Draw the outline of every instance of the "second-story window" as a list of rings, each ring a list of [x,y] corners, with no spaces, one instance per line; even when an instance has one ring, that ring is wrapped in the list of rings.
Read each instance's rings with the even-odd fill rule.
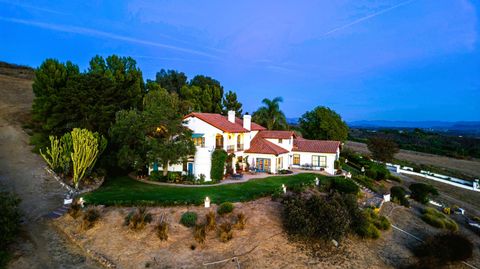
[[[194,141],[195,146],[205,147],[205,137],[195,137],[197,138],[193,138],[193,143]]]
[[[281,144],[283,143],[283,139],[278,139],[278,143]]]

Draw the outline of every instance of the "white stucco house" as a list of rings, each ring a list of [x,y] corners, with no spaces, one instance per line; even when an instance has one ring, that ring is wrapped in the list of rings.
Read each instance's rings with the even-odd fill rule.
[[[230,154],[234,154],[232,165],[233,171],[237,174],[237,166],[242,170],[246,170],[248,166],[258,172],[277,173],[281,170],[295,168],[305,168],[324,171],[330,174],[335,174],[334,162],[339,158],[341,144],[339,141],[309,140],[299,137],[292,131],[271,131],[251,121],[251,115],[244,115],[243,119],[237,118],[234,111],[229,111],[227,116],[211,113],[192,113],[184,116],[184,124],[193,132],[192,138],[196,146],[196,152],[194,156],[190,156],[187,162],[179,165],[173,165],[169,167],[169,171],[175,171],[193,175],[197,178],[203,175],[206,181],[210,181],[211,157],[214,149],[223,149]],[[149,172],[159,169],[157,165],[150,167]]]

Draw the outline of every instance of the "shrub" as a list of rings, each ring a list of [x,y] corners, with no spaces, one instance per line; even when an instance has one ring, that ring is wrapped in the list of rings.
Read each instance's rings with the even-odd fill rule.
[[[10,256],[7,251],[8,247],[15,239],[19,232],[20,222],[21,215],[18,207],[20,200],[17,196],[12,193],[6,192],[0,192],[0,210],[1,214],[0,219],[0,268],[1,268],[8,263]]]
[[[244,213],[243,214],[242,212],[237,214],[237,220],[235,226],[238,229],[243,230],[245,228],[247,219]]]
[[[392,175],[393,174],[389,174],[387,177],[387,179],[398,182],[402,182],[400,178],[400,177]]]
[[[232,203],[228,202],[221,203],[217,210],[217,213],[221,215],[227,214],[232,212],[234,208],[234,205]]]
[[[209,211],[206,215],[206,228],[208,231],[215,230],[216,228],[216,216],[214,211]]]
[[[337,191],[341,193],[352,194],[357,194],[359,191],[359,187],[353,182],[351,180],[339,177],[335,177],[333,180],[332,184],[332,188]]]
[[[374,170],[368,169],[365,171],[365,175],[370,178],[375,179],[377,178],[377,172]]]
[[[393,201],[397,201],[402,205],[406,207],[409,207],[410,205],[408,199],[405,197],[406,193],[405,189],[403,187],[399,186],[395,186],[390,189],[391,196]]]
[[[157,171],[152,171],[150,174],[149,179],[154,181],[158,181],[165,182],[166,180],[166,179],[161,172]]]
[[[367,238],[376,239],[380,237],[380,231],[372,223],[368,222],[367,222],[362,225],[356,227],[355,230],[356,234],[363,238]]]
[[[422,244],[413,250],[415,256],[421,259],[418,267],[427,268],[436,268],[441,267],[448,263],[457,262],[469,259],[473,253],[473,244],[468,238],[460,234],[454,233],[446,233],[442,234],[438,234],[429,238]]]
[[[125,225],[129,227],[132,230],[139,230],[143,229],[146,225],[152,221],[152,215],[147,211],[145,207],[139,207],[129,213],[125,218]]]
[[[201,225],[195,225],[194,232],[194,238],[197,243],[202,244],[205,242],[206,236],[206,226],[203,224],[199,224]]]
[[[194,212],[186,212],[182,214],[180,222],[183,225],[187,227],[191,227],[195,226],[197,219],[197,214]]]
[[[161,241],[164,241],[168,240],[168,226],[167,222],[166,222],[162,220],[162,221],[159,222],[155,228],[156,232],[156,233],[158,237]]]
[[[353,180],[354,180],[363,186],[367,188],[372,190],[373,191],[377,192],[377,188],[374,186],[374,182],[372,179],[365,176],[359,175],[355,176],[354,175]]]
[[[219,235],[220,241],[225,242],[223,243],[227,242],[233,238],[233,233],[232,224],[229,222],[223,222],[219,227]]]
[[[74,219],[77,219],[81,214],[81,205],[79,203],[75,202],[74,203],[73,202],[68,210],[68,214]]]
[[[383,216],[380,216],[371,209],[365,209],[358,218],[356,222],[353,226],[356,234],[364,238],[370,238],[375,239],[379,238],[380,234],[380,230],[388,230],[391,225],[387,218]]]
[[[295,195],[287,196],[283,201],[284,208],[282,216],[283,225],[288,233],[301,236],[305,238],[318,238],[327,240],[334,239],[338,240],[342,238],[349,229],[352,221],[352,211],[358,210],[355,198],[350,195],[341,195],[336,193],[326,197],[318,195],[314,195],[307,197],[300,195]]]
[[[181,172],[168,172],[167,177],[167,181],[170,182],[178,182],[182,179]]]
[[[223,179],[224,175],[224,171],[225,165],[228,155],[223,149],[217,149],[212,153],[212,157],[211,162],[212,162],[211,169],[211,176],[212,180],[217,181],[219,181]]]
[[[87,230],[93,227],[100,217],[100,213],[98,209],[94,207],[89,207],[83,215],[81,227],[83,228],[81,229]]]
[[[431,196],[435,196],[438,195],[438,191],[431,185],[420,183],[414,183],[409,186],[409,188],[412,193],[411,192],[411,197],[415,200],[423,204],[425,204],[429,202]]]
[[[425,208],[424,212],[421,218],[427,223],[437,228],[443,229],[447,229],[451,231],[456,231],[458,230],[458,226],[456,222],[445,215],[439,211],[433,208],[429,207],[428,207],[426,208]]]

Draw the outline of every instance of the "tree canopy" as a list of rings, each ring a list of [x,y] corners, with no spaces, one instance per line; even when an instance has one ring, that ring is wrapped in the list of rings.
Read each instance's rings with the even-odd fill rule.
[[[314,110],[306,112],[302,116],[299,120],[299,124],[300,130],[304,138],[310,139],[325,140],[332,140],[345,141],[348,136],[348,128],[346,123],[342,119],[339,114],[332,110],[326,107],[318,106]]]
[[[186,77],[185,73],[174,70],[169,70],[161,69],[160,72],[157,72],[156,77],[156,82],[160,87],[165,89],[169,92],[171,93],[175,93],[179,94],[182,88],[183,87],[188,84],[187,79],[187,75]]]
[[[263,99],[262,102],[265,106],[261,106],[258,110],[253,113],[252,118],[253,121],[265,127],[269,130],[287,130],[288,126],[285,115],[280,108],[280,103],[284,101],[282,97],[276,97],[271,100],[267,98]]]
[[[232,110],[235,111],[236,115],[242,115],[242,104],[238,101],[236,93],[232,91],[228,91],[225,95],[223,99],[223,105],[224,109],[223,113],[226,115],[228,111]]]
[[[376,136],[378,137],[370,137],[367,142],[367,146],[372,155],[373,158],[377,160],[385,162],[393,160],[395,154],[398,153],[399,149],[398,145],[392,140],[384,137]]]

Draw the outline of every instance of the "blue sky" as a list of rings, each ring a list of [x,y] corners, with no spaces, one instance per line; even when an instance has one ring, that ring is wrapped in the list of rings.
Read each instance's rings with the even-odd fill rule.
[[[246,111],[254,111],[265,97],[282,96],[285,100],[281,107],[288,117],[297,117],[318,105],[327,106],[337,111],[346,121],[361,120],[480,120],[480,52],[478,42],[478,2],[463,0],[409,0],[366,1],[360,0],[312,1],[156,1],[137,0],[127,1],[17,1],[0,0],[0,60],[37,67],[45,58],[56,58],[62,61],[70,60],[86,68],[91,57],[97,54],[105,56],[112,54],[135,57],[146,79],[152,79],[161,68],[183,71],[191,78],[198,73],[211,76],[220,81],[226,90],[235,90]]]

